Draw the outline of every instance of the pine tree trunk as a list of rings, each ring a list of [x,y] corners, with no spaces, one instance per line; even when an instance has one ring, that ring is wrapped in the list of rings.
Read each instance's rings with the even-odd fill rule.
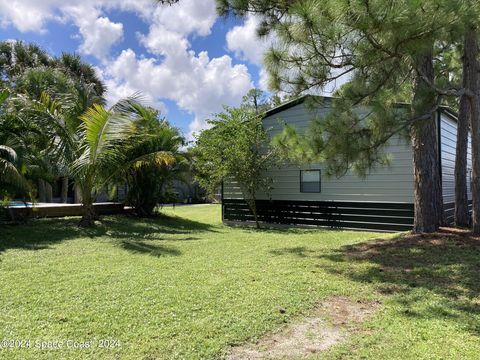
[[[463,227],[468,227],[470,224],[470,218],[468,208],[467,181],[467,160],[468,138],[468,133],[470,117],[470,110],[468,96],[462,96],[460,100],[460,105],[457,126],[457,140],[456,149],[455,172],[455,206],[454,221],[456,226]],[[465,85],[465,77],[466,73],[464,70],[464,87]],[[465,59],[464,57],[464,69],[466,69]]]
[[[465,38],[465,51],[464,49],[465,63],[470,64],[466,70],[468,78],[467,90],[475,96],[469,96],[470,102],[470,122],[472,137],[472,230],[474,234],[480,234],[480,101],[479,72],[478,58],[479,54],[477,29],[472,28],[467,31]]]
[[[443,207],[442,202],[437,133],[437,125],[435,113],[432,113],[428,119],[420,121],[414,124],[411,129],[411,137],[413,152],[414,182],[414,202],[415,214],[413,231],[416,233],[437,231],[442,220]],[[421,76],[417,76],[415,83],[414,97],[412,103],[413,113],[413,117],[422,116],[431,112],[435,105],[436,99],[435,94],[429,85]],[[419,56],[417,60],[417,67],[420,72],[426,76],[429,82],[433,83],[434,79],[433,59],[432,52]]]
[[[46,201],[46,194],[45,181],[41,179],[39,179],[38,182],[38,198],[40,203],[45,203]]]
[[[61,187],[61,202],[63,203],[67,203],[68,201],[68,185],[69,181],[68,177],[64,176],[66,177],[62,177],[61,182],[62,180]]]
[[[48,203],[52,203],[53,201],[53,193],[52,186],[49,182],[45,182],[45,194],[46,202]]]
[[[480,111],[479,107],[480,95],[477,90],[476,100],[472,101],[472,115],[471,119],[472,137],[472,230],[474,234],[480,234]]]

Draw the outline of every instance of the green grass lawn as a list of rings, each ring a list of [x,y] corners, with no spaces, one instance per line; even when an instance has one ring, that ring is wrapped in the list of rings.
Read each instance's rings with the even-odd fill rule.
[[[375,300],[381,303],[378,311],[344,342],[322,354],[322,358],[417,359],[478,359],[480,352],[480,241],[459,235],[440,235],[436,238],[319,230],[256,230],[225,227],[220,223],[220,207],[212,204],[164,210],[169,217],[141,220],[124,217],[104,217],[95,229],[87,230],[76,227],[77,219],[36,220],[20,226],[0,226],[0,339],[31,340],[30,349],[0,349],[0,358],[13,359],[163,359],[206,359],[222,357],[232,345],[255,339],[308,312],[323,300],[336,296],[349,297],[356,300]],[[67,341],[90,342],[90,348],[37,350],[38,341]],[[110,348],[98,348],[101,339],[119,340]]]

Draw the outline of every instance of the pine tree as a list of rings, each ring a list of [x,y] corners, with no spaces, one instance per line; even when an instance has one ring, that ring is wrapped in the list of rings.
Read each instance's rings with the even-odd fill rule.
[[[315,147],[313,153],[323,160],[333,173],[341,173],[352,168],[362,175],[376,165],[385,163],[384,145],[394,134],[409,133],[414,153],[415,232],[434,232],[442,222],[442,210],[441,182],[438,160],[437,127],[435,115],[444,95],[459,95],[458,89],[448,91],[440,87],[435,75],[435,59],[445,56],[443,48],[435,45],[440,41],[451,40],[451,31],[458,28],[469,9],[463,2],[443,1],[428,1],[416,2],[406,1],[386,2],[382,1],[302,0],[295,1],[239,0],[218,0],[218,8],[223,13],[233,12],[242,15],[251,12],[263,18],[258,34],[275,33],[276,43],[264,58],[271,77],[272,88],[294,93],[320,90],[327,83],[347,75],[351,78],[336,94],[340,99],[334,101],[332,116],[314,122],[308,139],[292,143]],[[370,106],[372,112],[368,121],[356,117],[351,108],[360,105]],[[398,111],[397,102],[408,102],[412,104],[409,111]]]
[[[457,133],[455,171],[455,203],[454,222],[456,226],[463,227],[468,227],[470,224],[470,219],[468,206],[467,175],[468,136],[470,125],[470,98],[464,93],[460,99],[457,127]],[[466,88],[469,84],[469,76],[471,76],[470,66],[470,58],[465,53],[469,44],[464,40],[464,47],[462,61],[463,74],[462,85]]]
[[[466,31],[465,38],[464,61],[466,65],[464,69],[466,80],[465,89],[469,100],[470,114],[470,124],[472,136],[472,204],[472,230],[474,234],[480,234],[480,98],[479,75],[480,68],[478,63],[479,51],[479,39],[478,30],[474,24]]]

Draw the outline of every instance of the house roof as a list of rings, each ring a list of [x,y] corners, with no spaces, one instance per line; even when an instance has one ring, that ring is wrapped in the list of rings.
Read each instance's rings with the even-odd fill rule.
[[[278,113],[295,106],[304,103],[307,99],[311,98],[322,99],[334,99],[333,97],[314,95],[307,94],[301,96],[297,98],[283,103],[265,112],[264,117],[267,117]],[[458,120],[458,114],[451,108],[444,105],[439,106],[439,110],[444,112],[449,115],[455,120]],[[407,106],[411,104],[405,103],[399,103],[398,105]]]
[[[297,105],[302,103],[309,97],[313,95],[303,95],[295,99],[291,100],[290,100],[279,105],[265,112],[265,117],[270,116]]]

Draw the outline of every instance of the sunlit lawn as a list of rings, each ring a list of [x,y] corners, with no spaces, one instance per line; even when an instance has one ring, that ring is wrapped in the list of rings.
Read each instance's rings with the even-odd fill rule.
[[[309,311],[324,299],[334,296],[380,301],[381,305],[377,313],[343,343],[322,354],[322,358],[415,359],[424,358],[477,359],[480,353],[480,240],[445,236],[435,240],[360,232],[346,232],[322,230],[256,230],[225,227],[220,223],[220,207],[215,205],[200,205],[164,210],[169,217],[144,220],[122,217],[104,217],[94,230],[86,230],[76,227],[77,219],[36,220],[20,226],[0,226],[0,346],[12,345],[1,340],[30,340],[30,344],[17,342],[14,349],[0,349],[0,358],[13,359],[158,359],[167,358],[204,359],[223,357],[231,345],[254,339]],[[108,349],[99,348],[100,340],[115,340]],[[38,350],[41,341],[52,350]],[[30,348],[19,349],[19,344]]]

